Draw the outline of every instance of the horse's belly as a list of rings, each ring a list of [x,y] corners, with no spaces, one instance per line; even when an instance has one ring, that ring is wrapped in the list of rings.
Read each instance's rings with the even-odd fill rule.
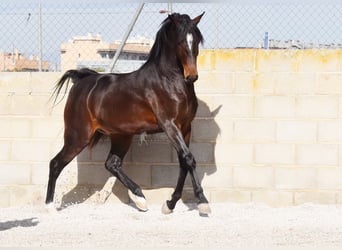
[[[141,112],[137,113],[127,112],[129,113],[122,112],[114,114],[110,112],[105,115],[100,115],[96,120],[97,125],[99,129],[109,134],[113,134],[117,133],[124,134],[140,134],[145,132],[150,133],[160,132],[161,130],[156,119],[153,114],[148,113],[150,112],[141,113]]]

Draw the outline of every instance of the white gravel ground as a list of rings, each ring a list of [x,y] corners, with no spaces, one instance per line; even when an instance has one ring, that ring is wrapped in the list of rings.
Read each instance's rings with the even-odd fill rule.
[[[173,213],[169,215],[161,215],[160,206],[151,205],[148,212],[140,212],[130,206],[123,204],[106,204],[102,205],[86,204],[73,205],[60,211],[48,211],[44,206],[29,206],[0,209],[0,247],[9,246],[50,246],[123,247],[199,247],[203,248],[222,247],[271,247],[281,246],[290,247],[294,246],[317,247],[324,249],[328,247],[342,247],[342,206],[315,205],[309,204],[288,208],[272,208],[258,204],[243,204],[227,203],[211,204],[212,214],[208,217],[200,217],[194,205],[187,205],[179,203]]]

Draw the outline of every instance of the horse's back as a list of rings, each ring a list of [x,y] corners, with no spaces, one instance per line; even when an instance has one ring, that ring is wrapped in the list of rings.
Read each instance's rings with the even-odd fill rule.
[[[134,72],[129,74],[105,74],[98,78],[95,84],[89,93],[87,100],[87,107],[92,119],[96,121],[98,128],[109,133],[119,133],[138,134],[147,131],[154,131],[159,130],[159,126],[150,104],[146,98],[145,90],[141,82],[136,80]]]

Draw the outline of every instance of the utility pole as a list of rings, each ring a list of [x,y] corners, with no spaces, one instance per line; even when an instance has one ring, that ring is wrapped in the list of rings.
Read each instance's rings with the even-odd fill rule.
[[[41,72],[42,70],[42,17],[41,4],[41,0],[39,0],[38,7],[38,71]]]
[[[108,72],[113,72],[115,65],[119,57],[120,53],[121,53],[126,42],[137,20],[140,14],[143,9],[144,5],[144,3],[141,3],[138,7],[132,21],[127,30],[122,40],[118,49],[117,49],[111,64],[110,64]]]
[[[168,3],[168,10],[169,14],[172,14],[173,12],[172,6],[172,2]]]

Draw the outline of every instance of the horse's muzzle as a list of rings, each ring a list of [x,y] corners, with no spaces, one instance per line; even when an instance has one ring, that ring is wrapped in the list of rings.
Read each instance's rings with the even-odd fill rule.
[[[187,83],[193,83],[198,79],[198,75],[197,74],[195,75],[190,75],[186,76],[185,81]]]

